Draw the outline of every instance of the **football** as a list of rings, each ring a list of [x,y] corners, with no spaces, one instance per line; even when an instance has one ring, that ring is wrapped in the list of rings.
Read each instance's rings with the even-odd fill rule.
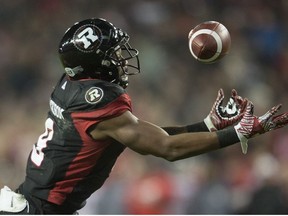
[[[213,63],[219,60],[229,53],[231,43],[231,39],[230,34],[228,30],[224,25],[219,22],[215,21],[208,21],[201,23],[194,28],[190,31],[188,36],[189,44],[189,48],[191,53],[196,60],[200,62],[210,64],[208,63]]]

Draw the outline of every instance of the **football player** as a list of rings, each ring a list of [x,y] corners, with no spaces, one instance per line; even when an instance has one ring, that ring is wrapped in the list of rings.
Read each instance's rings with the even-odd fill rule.
[[[5,214],[73,214],[83,207],[87,198],[102,186],[108,176],[118,157],[126,147],[144,155],[152,155],[173,161],[191,157],[225,147],[240,142],[244,153],[246,153],[248,139],[275,129],[285,126],[288,122],[288,113],[275,115],[282,105],[275,106],[264,115],[260,117],[253,115],[253,103],[239,96],[236,91],[232,90],[231,96],[226,106],[223,106],[224,94],[222,89],[219,90],[216,100],[210,112],[203,121],[186,126],[160,127],[136,117],[132,112],[131,100],[125,89],[128,84],[128,76],[140,73],[138,51],[129,44],[129,38],[128,34],[104,19],[94,18],[77,22],[66,31],[59,45],[59,54],[64,70],[50,97],[50,105],[44,131],[34,145],[28,158],[26,176],[24,181],[15,192],[5,186],[0,191],[0,213]]]

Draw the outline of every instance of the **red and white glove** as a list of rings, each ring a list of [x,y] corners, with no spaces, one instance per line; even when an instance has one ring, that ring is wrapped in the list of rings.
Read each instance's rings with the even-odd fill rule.
[[[271,108],[270,110],[263,115],[259,117],[253,115],[254,111],[254,107],[252,103],[252,102],[249,101],[243,117],[239,123],[234,127],[241,144],[242,151],[245,155],[247,153],[248,145],[248,139],[249,139],[258,135],[263,134],[272,130],[278,129],[283,127],[288,124],[288,112],[283,113],[279,115],[274,116],[280,109],[282,105],[280,104]]]
[[[211,110],[207,117],[204,120],[204,122],[210,131],[216,131],[232,125],[237,122],[243,117],[244,113],[247,103],[247,98],[243,99],[242,97],[238,95],[236,90],[234,89],[232,90],[230,99],[229,100],[226,106],[224,108],[222,105],[224,98],[224,94],[223,89],[219,89],[217,97],[216,100],[213,105]]]

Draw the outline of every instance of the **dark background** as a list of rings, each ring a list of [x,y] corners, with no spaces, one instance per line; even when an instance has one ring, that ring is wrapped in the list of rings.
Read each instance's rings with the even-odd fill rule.
[[[288,109],[288,17],[288,1],[282,0],[244,0],[240,1],[224,0],[155,0],[151,1],[135,0],[102,1],[98,0],[20,0],[6,1],[2,0],[0,10],[0,123],[0,187],[7,185],[14,189],[24,180],[26,159],[32,146],[44,129],[44,123],[48,107],[49,94],[63,70],[57,55],[58,44],[66,29],[77,21],[92,17],[104,17],[130,34],[131,44],[139,50],[142,70],[141,74],[130,78],[128,93],[132,96],[134,113],[140,118],[162,126],[187,124],[203,120],[208,113],[215,99],[219,88],[223,88],[227,99],[233,87],[241,95],[253,101],[255,106],[255,114],[261,115],[274,105],[283,103],[283,111]],[[288,134],[286,128],[250,140],[248,155],[243,155],[238,144],[219,151],[172,163],[150,156],[141,156],[127,149],[120,158],[105,186],[90,198],[86,207],[80,213],[85,214],[136,214],[140,213],[181,214],[237,214],[242,213],[287,214],[288,154]],[[196,62],[189,53],[187,36],[190,30],[199,23],[208,20],[216,20],[222,22],[230,31],[232,42],[230,53],[218,63],[206,65]]]

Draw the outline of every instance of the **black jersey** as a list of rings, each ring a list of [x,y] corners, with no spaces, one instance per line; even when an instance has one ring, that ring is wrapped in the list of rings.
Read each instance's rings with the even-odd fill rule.
[[[63,75],[51,95],[50,102],[50,110],[45,125],[45,131],[39,138],[37,142],[33,147],[28,160],[26,178],[22,186],[24,193],[29,193],[36,197],[50,202],[59,205],[75,206],[75,209],[105,182],[117,158],[125,148],[123,144],[110,140],[96,141],[90,137],[87,131],[92,126],[104,120],[120,115],[127,110],[131,111],[131,103],[130,98],[121,86],[111,83],[94,79],[75,81],[70,80],[67,76]]]

